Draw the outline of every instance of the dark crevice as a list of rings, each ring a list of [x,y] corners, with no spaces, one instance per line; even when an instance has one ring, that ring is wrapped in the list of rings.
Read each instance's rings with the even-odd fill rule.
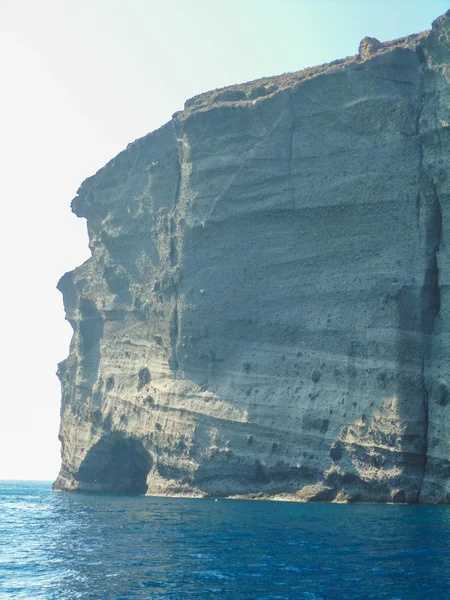
[[[173,310],[171,322],[170,327],[170,336],[171,350],[170,367],[174,373],[174,378],[177,378],[178,363],[177,348],[179,337],[178,312],[178,306],[177,302],[178,300],[176,290],[175,293],[175,305]]]
[[[79,301],[79,362],[81,369],[77,383],[78,386],[83,385],[92,392],[92,388],[98,377],[101,355],[101,342],[104,330],[104,321],[103,316],[93,301],[82,296]]]
[[[421,381],[422,381],[423,388],[424,420],[424,453],[423,468],[419,485],[416,502],[418,503],[420,500],[420,496],[425,475],[426,471],[428,454],[428,436],[429,414],[429,408],[428,404],[429,400],[428,391],[425,381],[425,356],[422,361]]]
[[[425,262],[425,271],[422,286],[420,292],[420,328],[423,338],[423,346],[420,379],[423,392],[423,417],[424,423],[423,446],[423,464],[421,478],[417,496],[419,502],[427,467],[429,435],[429,391],[427,386],[426,367],[427,361],[431,355],[432,336],[437,318],[440,312],[441,302],[439,282],[439,273],[437,255],[439,251],[442,227],[442,212],[437,189],[425,160],[426,142],[426,133],[423,129],[431,126],[422,120],[425,96],[426,57],[422,48],[418,45],[416,49],[420,65],[419,72],[419,95],[420,103],[418,111],[416,126],[417,138],[419,142],[419,167],[417,213],[419,243]],[[436,127],[436,122],[432,125]]]
[[[174,133],[178,146],[177,161],[178,159],[178,177],[174,200],[173,209],[174,213],[172,217],[169,221],[169,259],[171,268],[176,268],[179,264],[179,248],[180,240],[178,232],[178,225],[175,212],[179,206],[182,181],[183,147],[182,148],[183,140],[180,140],[176,130],[176,125],[174,121]],[[179,366],[178,356],[179,334],[179,310],[178,305],[179,301],[178,278],[174,277],[173,292],[174,306],[171,318],[169,330],[171,354],[169,361],[169,366],[173,373],[174,379],[176,379]]]
[[[170,257],[170,265],[173,267],[177,265],[178,261],[178,252],[176,238],[172,236],[170,239],[169,243],[170,247],[169,253]]]

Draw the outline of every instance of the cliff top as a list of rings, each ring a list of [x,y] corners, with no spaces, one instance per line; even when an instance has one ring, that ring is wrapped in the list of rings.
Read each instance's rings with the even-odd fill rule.
[[[184,111],[177,112],[174,116],[186,117],[193,113],[207,109],[214,105],[247,102],[254,102],[261,98],[269,96],[284,89],[289,88],[303,81],[325,74],[340,70],[348,65],[362,63],[376,55],[385,53],[397,49],[414,48],[435,31],[446,25],[450,17],[450,10],[443,15],[434,20],[431,29],[389,41],[381,42],[375,38],[365,37],[359,45],[358,54],[313,67],[309,67],[296,72],[282,74],[277,76],[265,77],[245,83],[232,85],[202,93],[189,99],[185,103]]]
[[[339,71],[349,66],[361,64],[377,55],[385,54],[397,49],[413,49],[435,34],[439,40],[441,35],[441,30],[448,28],[450,20],[450,9],[432,22],[432,29],[384,42],[371,37],[365,37],[360,43],[357,54],[312,67],[306,68],[295,72],[261,78],[248,82],[228,86],[205,92],[186,100],[184,109],[173,114],[173,119],[184,119],[194,114],[206,111],[214,107],[247,104],[252,104],[277,93],[319,76]],[[164,124],[163,126],[128,144],[127,148],[119,156],[125,153],[136,144],[164,129],[169,124]],[[81,185],[77,192],[79,195],[89,184],[98,173],[87,178]],[[107,163],[100,171],[114,163],[117,157]]]
[[[290,88],[300,82],[339,70],[346,66],[363,62],[376,54],[381,54],[391,51],[395,48],[413,48],[423,39],[429,36],[431,29],[420,33],[385,42],[380,42],[375,38],[365,37],[360,44],[358,54],[313,67],[309,67],[296,72],[286,73],[276,76],[265,77],[245,83],[232,85],[202,93],[189,99],[185,103],[184,111],[177,112],[174,116],[185,116],[201,110],[208,109],[214,105],[245,102],[254,102],[258,99],[271,95],[284,89]]]

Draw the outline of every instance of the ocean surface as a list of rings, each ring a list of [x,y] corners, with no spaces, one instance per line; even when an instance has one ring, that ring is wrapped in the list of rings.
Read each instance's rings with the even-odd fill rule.
[[[49,482],[0,482],[0,598],[10,600],[129,599],[338,600],[450,600],[450,507],[434,506],[296,504],[283,502],[161,498],[52,492]]]

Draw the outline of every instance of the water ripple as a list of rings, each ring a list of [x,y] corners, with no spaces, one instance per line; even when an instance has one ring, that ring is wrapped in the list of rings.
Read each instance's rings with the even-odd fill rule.
[[[450,507],[308,505],[284,503],[198,500],[53,493],[47,483],[25,482],[0,482],[0,598],[7,600],[182,600],[186,598],[232,600],[450,600]]]

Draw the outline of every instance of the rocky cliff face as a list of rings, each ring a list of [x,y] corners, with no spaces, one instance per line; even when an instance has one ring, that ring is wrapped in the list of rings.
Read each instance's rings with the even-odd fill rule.
[[[362,41],[358,55],[316,68],[227,88],[193,98],[166,126],[135,142],[82,185],[72,205],[76,214],[87,219],[92,258],[59,281],[68,318],[74,330],[69,357],[59,365],[62,393],[61,429],[62,467],[54,488],[157,494],[287,497],[303,500],[425,502],[450,501],[450,362],[450,250],[449,155],[450,145],[450,15],[435,20],[431,31],[383,44],[369,37]]]

